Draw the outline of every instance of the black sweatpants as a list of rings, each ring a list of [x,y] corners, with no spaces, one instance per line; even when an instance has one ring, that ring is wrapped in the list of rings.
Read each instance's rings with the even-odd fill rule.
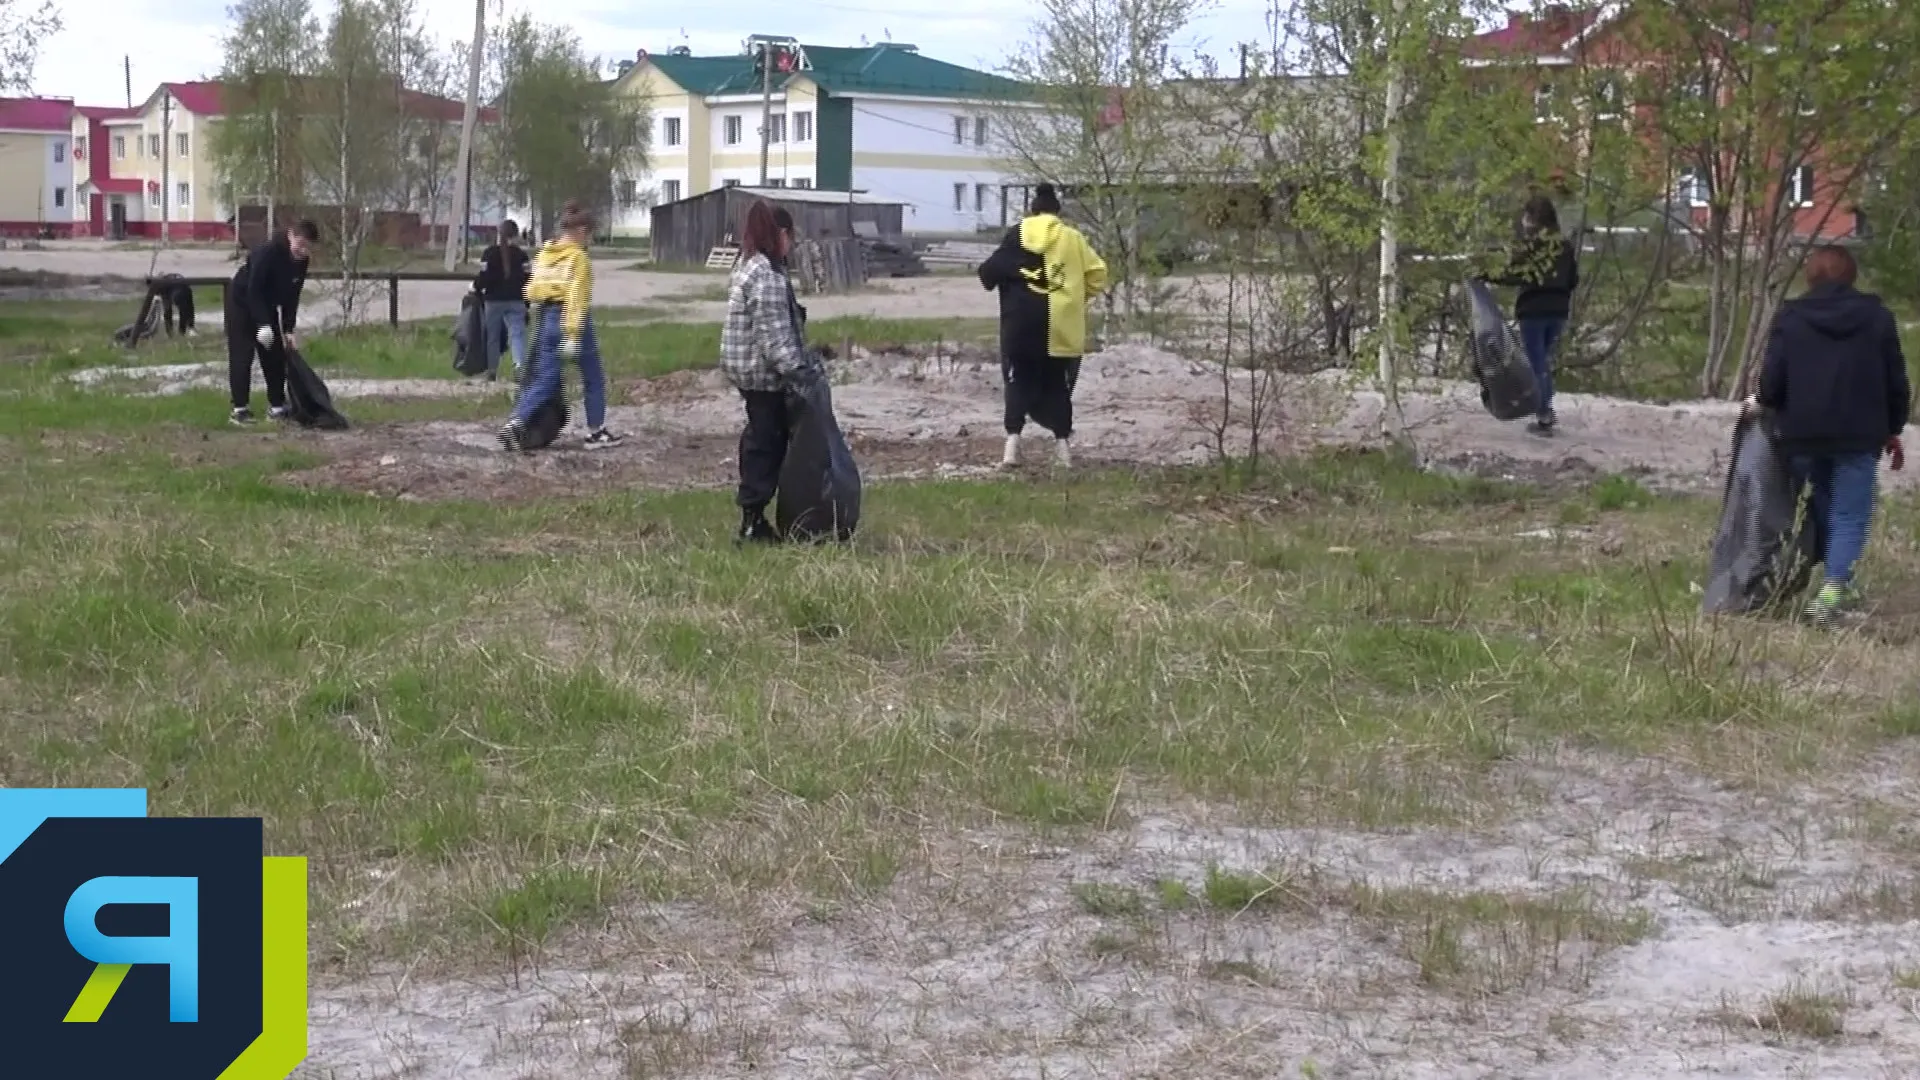
[[[1081,358],[1047,357],[1035,360],[1016,360],[1003,358],[1002,367],[1005,406],[1004,424],[1007,435],[1021,435],[1029,419],[1063,439],[1071,438],[1073,431],[1073,395],[1082,363]]]
[[[235,409],[248,407],[254,360],[257,355],[265,383],[270,408],[286,407],[284,340],[277,336],[273,347],[260,347],[255,336],[256,331],[240,297],[237,283],[230,282],[226,288],[223,309],[228,357],[231,403]]]
[[[742,396],[747,420],[739,441],[739,484],[736,503],[744,510],[762,510],[773,500],[789,445],[790,424],[785,391],[742,391]]]

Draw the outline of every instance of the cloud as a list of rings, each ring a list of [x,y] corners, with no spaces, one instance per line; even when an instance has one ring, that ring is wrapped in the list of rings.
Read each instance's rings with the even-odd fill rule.
[[[862,38],[914,43],[928,56],[988,70],[1000,69],[1008,53],[1024,39],[1038,9],[1028,0],[972,0],[961,6],[923,0],[807,0],[803,3],[760,0],[684,10],[683,22],[662,20],[659,5],[633,5],[617,0],[589,0],[578,6],[530,9],[537,12],[567,11],[568,24],[588,51],[612,63],[643,49],[658,53],[681,43],[706,54],[735,52],[749,33],[792,34],[807,42],[856,46]],[[224,0],[96,0],[85,7],[66,6],[67,29],[44,44],[36,71],[36,93],[72,97],[83,104],[117,105],[127,97],[121,58],[132,57],[132,95],[137,104],[161,82],[213,77],[221,67],[221,43],[228,24]],[[1199,48],[1223,57],[1237,41],[1264,36],[1265,0],[1218,0],[1211,12],[1183,35],[1181,52]],[[472,33],[473,7],[470,0],[419,0],[419,10],[430,31],[444,42],[467,40]],[[511,0],[506,15],[529,10],[528,0]],[[490,1],[488,17],[491,26],[502,12]]]

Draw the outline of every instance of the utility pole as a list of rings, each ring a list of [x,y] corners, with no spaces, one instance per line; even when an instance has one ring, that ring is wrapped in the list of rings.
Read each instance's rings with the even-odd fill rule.
[[[759,187],[766,188],[769,180],[769,153],[771,130],[771,80],[773,61],[770,45],[763,41],[759,47],[761,51],[760,60],[762,71],[763,110],[761,126],[759,180]]]
[[[454,195],[457,211],[449,225],[444,254],[444,269],[451,273],[465,250],[465,238],[471,214],[471,176],[484,41],[486,0],[475,0],[474,28],[459,150],[459,160]]]
[[[1401,435],[1395,361],[1398,342],[1400,285],[1398,274],[1402,144],[1401,119],[1406,97],[1404,59],[1401,51],[1406,19],[1407,0],[1393,0],[1393,24],[1389,31],[1389,49],[1384,108],[1383,176],[1380,227],[1378,300],[1381,332],[1378,357],[1378,376],[1383,396],[1382,433],[1394,439]]]
[[[130,55],[124,55],[123,60],[123,70],[125,87],[126,107],[131,109],[132,105],[131,84],[131,66]]]
[[[170,91],[163,88],[162,97],[161,189],[162,220],[161,225],[161,243],[163,247],[170,245],[170,223],[173,194],[170,182],[170,162],[172,153],[170,124],[172,103]]]

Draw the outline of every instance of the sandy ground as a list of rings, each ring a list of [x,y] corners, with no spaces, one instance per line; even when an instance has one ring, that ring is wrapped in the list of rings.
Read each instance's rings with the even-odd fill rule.
[[[1667,769],[1559,751],[1501,767],[1516,792],[1538,798],[1534,811],[1485,831],[1419,830],[1389,833],[1251,828],[1200,805],[1143,811],[1088,845],[1067,849],[989,833],[948,838],[929,872],[896,883],[883,898],[826,913],[774,903],[738,922],[682,906],[631,911],[576,965],[429,982],[397,970],[353,984],[316,987],[311,1063],[299,1076],[332,1080],[571,1080],[588,1077],[969,1078],[1282,1078],[1661,1080],[1700,1076],[1884,1080],[1920,1074],[1916,925],[1855,903],[1884,883],[1884,853],[1863,821],[1912,818],[1911,761],[1888,759],[1828,787],[1780,801]],[[1545,935],[1487,936],[1466,942],[1485,992],[1427,986],[1420,978],[1421,925],[1375,926],[1336,906],[1164,911],[1153,899],[1171,879],[1197,892],[1211,864],[1226,872],[1460,895],[1471,891],[1540,898],[1580,893],[1605,910],[1650,919],[1644,940],[1602,953]],[[1773,1003],[1794,992],[1832,996],[1845,1033],[1820,1040],[1770,1030]],[[1073,890],[1091,885],[1146,898],[1144,918],[1090,910]]]

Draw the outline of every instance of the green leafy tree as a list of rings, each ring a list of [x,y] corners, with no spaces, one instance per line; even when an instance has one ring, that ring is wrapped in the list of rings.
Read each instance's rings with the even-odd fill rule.
[[[208,140],[209,153],[227,206],[236,208],[257,198],[267,207],[269,228],[276,222],[278,208],[301,203],[305,195],[299,132],[310,82],[318,62],[322,28],[308,0],[246,0],[228,9],[230,25],[223,41],[222,85],[224,114],[214,126]]]
[[[595,62],[584,53],[576,36],[564,27],[539,24],[523,15],[506,22],[492,49],[499,124],[491,126],[487,166],[497,187],[531,208],[542,236],[551,235],[562,205],[576,199],[607,222],[620,182],[642,176],[647,169],[651,128],[649,102],[629,88],[602,77]]]

